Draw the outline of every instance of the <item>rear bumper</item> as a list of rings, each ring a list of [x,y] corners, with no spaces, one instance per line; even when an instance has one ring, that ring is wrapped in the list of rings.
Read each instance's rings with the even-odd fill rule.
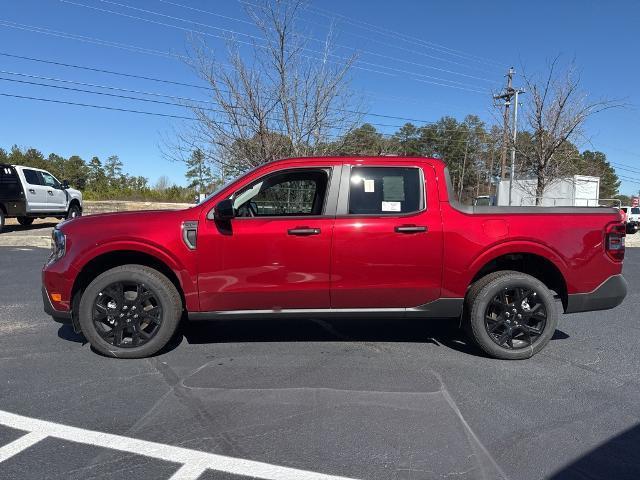
[[[614,275],[605,280],[601,285],[591,292],[578,294],[569,294],[565,313],[572,313],[610,309],[619,305],[625,299],[627,292],[627,283],[622,275]]]

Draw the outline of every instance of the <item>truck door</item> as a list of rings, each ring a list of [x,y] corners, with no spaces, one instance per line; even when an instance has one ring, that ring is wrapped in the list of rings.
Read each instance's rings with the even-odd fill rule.
[[[443,254],[442,224],[434,169],[429,164],[389,166],[389,162],[381,161],[381,165],[344,165],[332,246],[332,275],[331,308],[403,308],[416,307],[440,298]]]
[[[31,213],[44,212],[48,211],[47,188],[43,185],[43,181],[38,171],[26,168],[18,169],[18,171],[22,173],[24,184],[24,191],[27,204],[27,212]]]
[[[47,196],[48,211],[53,212],[65,212],[67,209],[67,194],[65,190],[63,190],[61,185],[55,177],[49,173],[44,171],[40,171],[41,177],[42,175],[43,184],[46,188]]]
[[[330,252],[335,212],[335,194],[330,196],[333,172],[338,172],[333,188],[337,192],[340,167],[320,165],[316,167],[294,168],[268,172],[236,190],[231,197],[237,216],[224,224],[204,218],[198,232],[198,251],[200,306],[202,311],[261,310],[274,311],[288,309],[328,309],[330,302]]]

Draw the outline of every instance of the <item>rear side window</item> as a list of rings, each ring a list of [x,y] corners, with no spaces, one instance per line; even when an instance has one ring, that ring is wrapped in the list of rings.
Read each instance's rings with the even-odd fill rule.
[[[40,177],[39,176],[37,171],[32,170],[28,169],[24,169],[23,171],[25,178],[26,182],[31,185],[41,185]]]
[[[423,188],[419,169],[411,167],[355,167],[351,169],[349,201],[349,214],[395,215],[416,212],[423,208]]]

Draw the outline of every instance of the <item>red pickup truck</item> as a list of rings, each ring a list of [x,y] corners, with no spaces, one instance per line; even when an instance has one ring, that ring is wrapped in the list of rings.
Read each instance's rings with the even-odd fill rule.
[[[569,208],[464,206],[455,201],[446,165],[438,159],[399,157],[333,158],[287,159],[264,164],[223,187],[199,205],[180,211],[133,212],[88,216],[63,222],[53,233],[51,255],[43,271],[43,298],[45,311],[58,321],[71,322],[99,352],[113,357],[134,358],[155,354],[168,342],[182,318],[191,320],[269,317],[402,317],[459,319],[473,341],[490,356],[506,359],[528,358],[544,348],[556,329],[559,306],[567,313],[614,308],[626,296],[626,283],[622,276],[625,230],[618,210],[607,208]]]

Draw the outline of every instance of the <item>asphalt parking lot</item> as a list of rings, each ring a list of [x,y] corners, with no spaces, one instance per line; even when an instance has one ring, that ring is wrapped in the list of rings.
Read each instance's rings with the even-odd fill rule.
[[[640,314],[640,249],[628,249],[625,273],[631,289],[623,305],[612,311],[564,316],[550,345],[532,360],[513,362],[489,359],[467,345],[454,326],[445,321],[313,320],[215,322],[185,325],[167,352],[146,360],[119,360],[100,357],[71,328],[54,323],[41,311],[40,270],[48,252],[38,248],[0,247],[0,479],[52,479],[191,478],[227,480],[253,478],[306,479],[542,479],[640,479]]]

